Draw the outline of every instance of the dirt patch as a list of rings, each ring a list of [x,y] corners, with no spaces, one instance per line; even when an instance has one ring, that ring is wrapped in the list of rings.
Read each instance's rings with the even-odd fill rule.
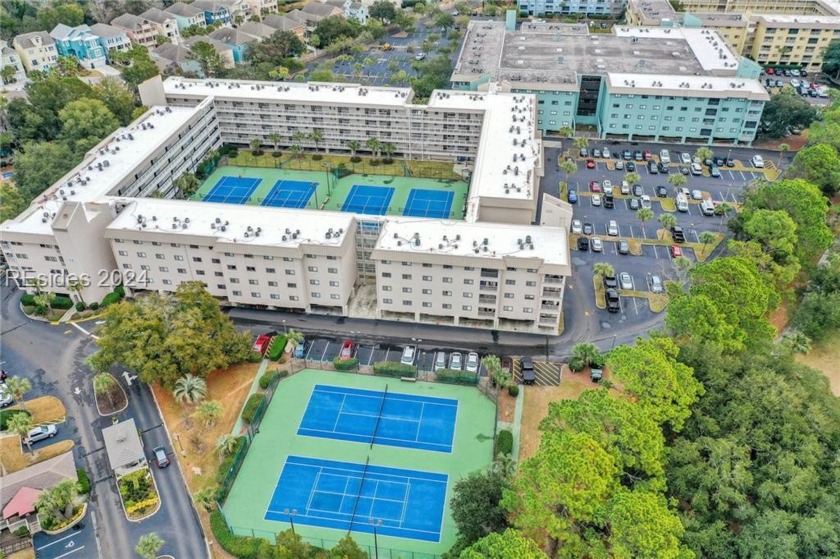
[[[770,314],[768,318],[777,333],[777,334],[782,332],[786,326],[789,320],[789,313],[788,304],[786,301],[782,300],[776,310]]]
[[[158,385],[152,387],[168,428],[174,439],[175,449],[191,495],[206,487],[215,487],[215,477],[220,461],[214,447],[219,436],[231,433],[254,380],[260,365],[247,363],[235,366],[227,370],[213,372],[207,378],[207,390],[206,400],[217,400],[224,403],[223,414],[214,426],[206,427],[189,416],[194,411],[191,407],[178,405],[171,392]],[[212,538],[208,514],[201,507],[197,507],[203,528],[208,537]],[[222,558],[231,557],[217,545],[212,545],[213,557]],[[270,364],[268,370],[275,368],[276,364]]]
[[[505,390],[500,393],[498,400],[498,420],[504,422],[513,423],[515,415],[516,398],[511,397]]]
[[[806,355],[797,355],[796,359],[800,362],[808,365],[820,371],[828,378],[832,392],[836,396],[840,397],[840,334],[836,334],[823,341],[814,345],[810,353]]]
[[[9,409],[26,409],[32,416],[33,424],[38,425],[46,423],[58,423],[63,422],[66,418],[66,409],[62,402],[57,398],[52,396],[44,396],[25,402],[25,407],[17,404]]]
[[[550,387],[538,386],[528,386],[525,391],[524,409],[520,431],[520,444],[519,459],[520,463],[534,454],[539,446],[541,435],[539,424],[547,414],[549,403],[567,399],[577,399],[584,390],[596,388],[596,384],[592,383],[584,373],[571,373],[567,366],[563,364],[562,371],[562,380],[559,386]],[[609,373],[605,372],[605,378],[609,377]]]
[[[29,548],[7,555],[8,559],[36,559],[35,551],[34,547],[29,547]]]
[[[32,454],[28,451],[27,447],[23,446],[18,436],[13,435],[0,438],[0,458],[6,475],[23,469],[27,467],[50,459],[72,450],[75,442],[68,440],[45,446],[43,442],[34,444]]]

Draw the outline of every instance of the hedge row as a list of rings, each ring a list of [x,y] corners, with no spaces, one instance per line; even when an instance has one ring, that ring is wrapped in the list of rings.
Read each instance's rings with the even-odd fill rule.
[[[242,419],[248,423],[252,422],[258,409],[266,399],[263,393],[254,393],[248,399],[241,415]]]
[[[436,372],[436,377],[439,382],[454,384],[473,385],[477,384],[478,380],[478,373],[471,373],[459,370],[447,369],[441,369]]]
[[[31,417],[31,414],[27,411],[19,409],[13,409],[11,410],[0,410],[0,431],[4,431],[7,429],[9,420],[14,416],[18,414],[25,414]]]
[[[333,361],[333,365],[337,371],[346,371],[358,369],[359,361],[357,358],[343,359],[337,357]]]
[[[268,387],[272,382],[274,378],[278,375],[277,371],[267,371],[260,377],[259,384],[260,388],[264,390],[268,388]]]
[[[54,309],[65,310],[72,308],[74,305],[73,301],[68,297],[60,296],[56,296],[50,304],[50,307]],[[27,293],[21,297],[20,305],[27,306],[37,306],[35,299],[36,295]]]
[[[35,295],[33,294],[25,293],[21,298],[20,303],[24,306],[34,306],[35,304]]]
[[[222,460],[217,471],[216,481],[220,484],[224,481],[233,463],[234,458],[240,451],[245,442],[245,436],[240,436],[236,437],[237,443],[232,452]]]
[[[513,436],[511,431],[507,430],[500,430],[497,435],[496,452],[497,455],[506,454],[511,456],[513,449]]]
[[[255,559],[258,557],[259,549],[265,540],[259,538],[244,536],[238,536],[229,531],[225,522],[221,514],[218,510],[214,510],[210,515],[210,520],[212,532],[221,547],[230,554],[241,559]]]
[[[89,494],[91,490],[91,486],[89,478],[87,472],[84,468],[77,468],[77,474],[79,490],[79,493],[84,494]]]
[[[107,294],[102,300],[101,305],[103,308],[118,302],[122,299],[123,295],[121,295],[116,290]]]
[[[280,336],[276,336],[272,341],[267,352],[268,353],[267,358],[270,360],[279,360],[283,353],[287,344],[288,340],[287,336],[283,335]]]
[[[373,364],[374,374],[393,377],[413,377],[416,373],[416,369],[413,365],[408,365],[393,361],[383,361]]]

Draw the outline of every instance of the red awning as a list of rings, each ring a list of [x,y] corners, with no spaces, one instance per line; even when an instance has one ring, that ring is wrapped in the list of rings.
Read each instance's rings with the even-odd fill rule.
[[[7,505],[3,508],[3,519],[6,520],[16,515],[22,517],[35,512],[35,504],[42,491],[27,487],[22,487]]]

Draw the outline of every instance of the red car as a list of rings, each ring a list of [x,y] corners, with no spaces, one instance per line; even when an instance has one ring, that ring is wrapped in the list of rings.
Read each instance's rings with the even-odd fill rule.
[[[271,341],[271,336],[267,335],[260,335],[255,341],[252,347],[252,351],[260,354],[264,354],[268,347]]]
[[[774,75],[775,73],[775,72],[774,68],[766,68],[765,70],[766,74],[770,75]]]
[[[594,160],[592,159],[587,159],[586,161],[586,165],[587,169],[594,169],[596,166],[596,164]]]
[[[590,184],[590,188],[591,192],[597,193],[601,193],[602,189],[600,185],[597,181],[591,181]]]
[[[352,341],[346,340],[343,344],[339,356],[339,360],[351,359],[353,356],[355,345]]]
[[[669,251],[672,258],[678,258],[682,256],[682,252],[680,247],[674,245],[670,247]]]
[[[645,149],[643,152],[643,157],[645,161],[651,161],[653,157],[652,153],[650,149]]]

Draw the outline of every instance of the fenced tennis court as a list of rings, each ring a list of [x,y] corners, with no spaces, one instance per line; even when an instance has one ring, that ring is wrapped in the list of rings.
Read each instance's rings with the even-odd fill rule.
[[[404,216],[436,218],[450,218],[454,195],[453,191],[445,191],[418,189],[412,189],[403,212]]]
[[[388,212],[390,204],[394,194],[394,188],[360,185],[353,185],[342,206],[340,211],[358,213],[369,215],[384,215]]]
[[[234,204],[243,204],[247,202],[260,184],[261,180],[257,178],[253,178],[224,175],[215,184],[208,194],[204,196],[203,201],[210,202],[216,202]]]
[[[262,202],[262,206],[267,206],[299,209],[306,207],[315,191],[318,184],[317,182],[312,182],[280,179],[276,182],[267,196]]]

